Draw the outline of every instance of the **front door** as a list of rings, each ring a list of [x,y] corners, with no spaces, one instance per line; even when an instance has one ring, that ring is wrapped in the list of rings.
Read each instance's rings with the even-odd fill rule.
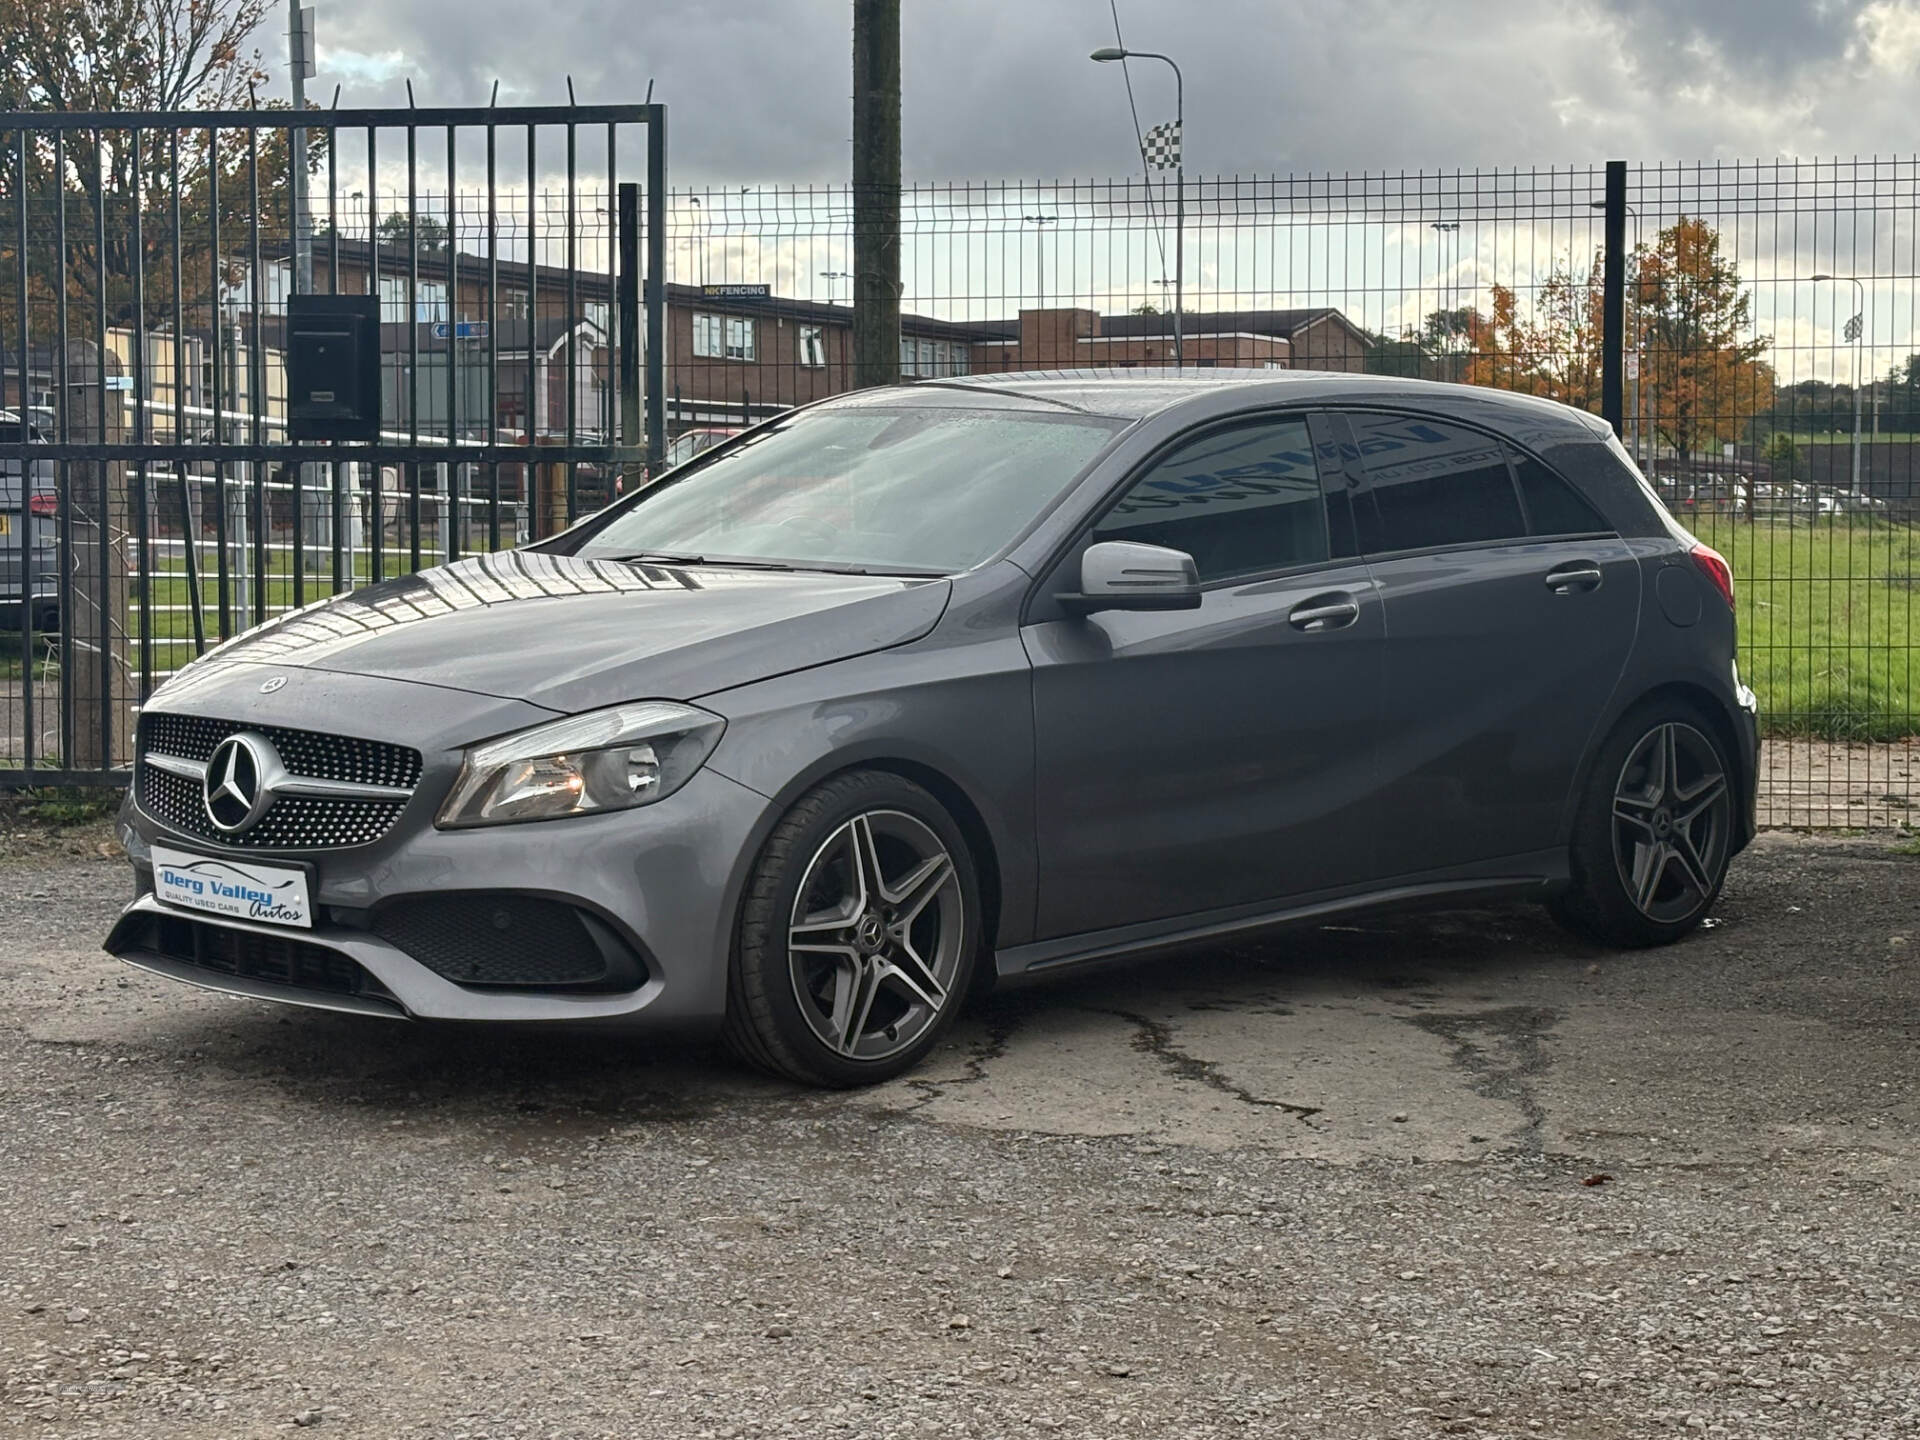
[[[1033,669],[1040,875],[1037,937],[1045,939],[1268,901],[1365,880],[1371,872],[1371,829],[1364,819],[1376,785],[1373,742],[1382,685],[1384,632],[1380,601],[1366,565],[1356,557],[1344,486],[1329,500],[1307,419],[1296,414],[1243,419],[1184,438],[1144,468],[1093,526],[1088,541],[1129,540],[1166,546],[1192,554],[1206,591],[1198,610],[1042,618],[1022,631]],[[1055,584],[1077,589],[1077,549]]]

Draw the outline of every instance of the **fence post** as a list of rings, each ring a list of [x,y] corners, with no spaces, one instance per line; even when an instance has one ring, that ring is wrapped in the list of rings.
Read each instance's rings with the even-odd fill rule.
[[[63,673],[62,683],[71,687],[74,722],[74,754],[63,758],[67,767],[91,772],[113,769],[120,753],[131,753],[130,734],[132,716],[126,628],[128,584],[127,545],[128,499],[125,462],[95,459],[70,466],[73,613],[62,617],[74,639],[75,662],[71,676]],[[126,412],[119,390],[107,391],[106,381],[123,373],[118,359],[89,340],[73,339],[66,346],[66,382],[60,399],[74,444],[111,445],[126,443]]]
[[[1618,437],[1624,433],[1624,368],[1625,340],[1624,305],[1626,221],[1626,161],[1608,161],[1605,165],[1602,372],[1602,415]]]
[[[648,408],[646,427],[649,465],[656,474],[662,466],[666,445],[665,368],[672,341],[666,315],[666,229],[667,225],[666,108],[661,105],[649,106],[646,205],[647,253],[645,291],[645,395]]]
[[[639,187],[631,182],[621,182],[618,187],[617,216],[618,286],[618,381],[619,437],[621,446],[636,447],[640,442],[642,414],[639,365],[641,342],[639,323]],[[623,491],[630,491],[639,481],[642,467],[632,462],[622,465]]]

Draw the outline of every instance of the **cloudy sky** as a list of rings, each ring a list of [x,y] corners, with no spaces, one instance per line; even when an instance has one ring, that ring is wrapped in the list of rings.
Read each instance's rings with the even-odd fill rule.
[[[1118,0],[1128,44],[1173,52],[1186,70],[1189,170],[1228,173],[1585,163],[1609,157],[1679,160],[1886,153],[1910,147],[1920,59],[1920,0]],[[672,174],[680,184],[839,181],[848,174],[849,0],[319,0],[320,96],[341,83],[344,103],[403,102],[408,77],[422,103],[483,102],[497,77],[503,101],[563,100],[569,73],[582,100],[640,100],[650,79],[672,114]],[[1134,163],[1125,95],[1117,67],[1090,64],[1086,52],[1114,39],[1109,0],[904,0],[904,162],[909,179],[1126,174]],[[1133,75],[1146,124],[1172,111],[1165,68],[1141,64]],[[274,65],[283,27],[277,14],[262,47]]]
[[[1920,214],[1913,120],[1920,94],[1920,0],[1116,0],[1127,45],[1171,52],[1185,69],[1188,175],[1309,176],[1318,199],[1269,183],[1254,212],[1190,204],[1185,296],[1189,309],[1332,304],[1388,334],[1443,306],[1490,307],[1495,281],[1531,297],[1555,266],[1585,270],[1600,236],[1588,202],[1604,159],[1660,163],[1904,155],[1896,181],[1824,170],[1826,188],[1798,192],[1791,172],[1729,188],[1717,172],[1634,192],[1650,233],[1683,213],[1708,214],[1752,290],[1754,332],[1770,336],[1782,375],[1841,374],[1857,359],[1838,331],[1855,306],[1850,288],[1809,280],[1817,272],[1866,275],[1867,366],[1876,370],[1920,343]],[[664,101],[671,113],[669,262],[672,279],[769,282],[779,293],[844,301],[851,260],[844,203],[827,191],[776,196],[758,187],[844,185],[849,175],[851,0],[316,0],[320,61],[309,95],[353,105],[420,104],[484,104],[497,79],[502,104],[564,102],[569,75],[582,102]],[[1089,62],[1088,51],[1115,42],[1112,0],[903,0],[904,167],[909,182],[1138,179],[1139,161],[1120,67]],[[908,220],[904,299],[917,312],[972,319],[1065,300],[1106,310],[1167,298],[1173,246],[1166,212],[1111,208],[1112,190],[1027,187],[1013,191],[922,191]],[[1434,190],[1433,172],[1510,171],[1491,212]],[[1172,116],[1172,82],[1163,65],[1131,66],[1143,126]],[[284,94],[284,10],[275,9],[258,39],[275,89]],[[382,151],[383,214],[402,206],[406,180],[393,145]],[[542,141],[542,204],[559,205],[559,145]],[[643,174],[639,135],[621,141],[623,179]],[[605,183],[590,135],[580,154],[584,185]],[[1513,179],[1510,167],[1577,167],[1581,175]],[[463,188],[475,185],[476,147],[463,149]],[[605,250],[588,234],[580,264],[601,265]],[[1021,219],[1037,209],[1059,221],[1039,231]],[[1436,232],[1435,217],[1461,219],[1457,233]],[[1328,182],[1328,172],[1392,178]]]

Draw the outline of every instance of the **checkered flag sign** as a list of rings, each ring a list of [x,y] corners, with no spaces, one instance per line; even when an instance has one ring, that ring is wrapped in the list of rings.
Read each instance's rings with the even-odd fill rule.
[[[1180,122],[1176,120],[1155,126],[1146,132],[1142,141],[1143,158],[1150,167],[1164,170],[1178,168],[1181,163],[1182,135]]]

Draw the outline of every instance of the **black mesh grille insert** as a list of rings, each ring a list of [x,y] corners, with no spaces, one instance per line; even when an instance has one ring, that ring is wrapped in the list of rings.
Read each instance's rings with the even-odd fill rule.
[[[397,787],[411,787],[419,781],[423,756],[409,747],[323,733],[254,725],[199,716],[149,712],[141,717],[142,747],[198,761],[208,760],[221,739],[247,728],[270,739],[290,773],[314,778]]]
[[[381,905],[372,918],[372,931],[450,981],[467,986],[562,987],[604,986],[619,981],[585,917],[572,905],[549,899],[478,892],[412,897]]]
[[[222,974],[303,989],[340,994],[391,998],[383,987],[352,958],[327,947],[288,936],[268,935],[169,916],[152,916],[144,940],[146,947],[164,956]]]
[[[404,808],[404,801],[287,797],[280,799],[253,828],[238,836],[225,835],[213,827],[202,804],[202,787],[196,782],[142,763],[137,778],[139,802],[147,813],[174,829],[223,845],[242,848],[292,850],[344,848],[374,842],[388,831]],[[141,754],[154,751],[204,763],[224,737],[249,727],[272,742],[290,773],[313,778],[408,788],[418,783],[423,761],[419,751],[393,744],[185,715],[149,712],[140,719]]]

